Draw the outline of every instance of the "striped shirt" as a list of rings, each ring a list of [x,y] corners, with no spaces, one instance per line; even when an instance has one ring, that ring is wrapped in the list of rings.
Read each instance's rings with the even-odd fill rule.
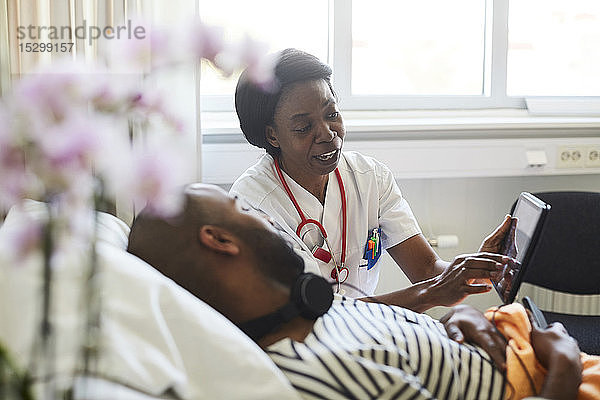
[[[302,343],[286,338],[268,347],[267,352],[303,397],[309,399],[502,399],[504,395],[504,377],[494,366],[489,356],[482,350],[474,346],[459,344],[448,338],[443,325],[426,315],[413,312],[403,308],[345,298],[341,299],[336,298],[330,310],[316,321],[312,330]]]

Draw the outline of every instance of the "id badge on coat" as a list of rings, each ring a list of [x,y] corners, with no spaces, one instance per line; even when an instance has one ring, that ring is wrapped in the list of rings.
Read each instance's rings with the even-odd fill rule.
[[[360,266],[365,267],[369,271],[377,262],[381,254],[381,229],[380,227],[369,230],[367,237],[367,240],[365,244],[364,254]]]

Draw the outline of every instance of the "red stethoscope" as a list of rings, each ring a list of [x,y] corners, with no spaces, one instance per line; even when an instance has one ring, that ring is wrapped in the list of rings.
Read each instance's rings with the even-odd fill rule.
[[[348,269],[344,266],[346,254],[346,237],[347,221],[346,198],[344,185],[340,174],[338,168],[334,169],[340,191],[342,206],[342,237],[341,241],[342,249],[340,263],[337,263],[333,255],[333,250],[327,238],[327,234],[325,229],[319,221],[312,219],[307,219],[290,189],[284,177],[280,167],[278,158],[275,158],[274,164],[279,178],[289,198],[293,204],[300,217],[301,221],[296,230],[296,235],[302,239],[301,232],[302,228],[310,224],[315,225],[321,233],[329,251],[328,252],[319,247],[313,252],[314,256],[322,261],[327,262],[333,258],[334,266],[331,272],[331,278],[335,280],[338,284],[338,292],[340,292],[340,284],[344,282],[347,278],[349,273]]]

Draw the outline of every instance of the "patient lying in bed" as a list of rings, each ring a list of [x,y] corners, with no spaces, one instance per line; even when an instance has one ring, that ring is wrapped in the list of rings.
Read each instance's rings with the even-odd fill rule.
[[[440,322],[402,308],[336,297],[330,308],[319,318],[294,317],[282,323],[269,326],[254,338],[287,376],[304,398],[445,398],[501,399],[507,394],[519,398],[532,393],[520,392],[520,386],[506,380],[505,372],[505,342],[492,325],[480,312],[465,306],[457,307]],[[269,220],[214,186],[192,185],[186,191],[186,207],[178,217],[168,220],[151,217],[142,213],[135,221],[130,235],[128,250],[153,266],[240,326],[250,321],[265,321],[261,317],[269,315],[291,304],[290,295],[303,269],[303,263]],[[549,398],[576,398],[582,377],[582,367],[576,342],[558,325],[532,335],[531,347],[547,373],[533,393]],[[598,374],[596,370],[591,389],[598,393]],[[515,363],[509,363],[508,368],[512,370]]]
[[[100,351],[87,376],[81,376],[81,341],[87,315],[84,301],[87,275],[85,271],[89,261],[89,246],[61,248],[54,265],[51,319],[55,340],[56,387],[59,392],[73,387],[74,399],[97,400],[117,399],[122,400],[298,400],[299,396],[285,376],[259,347],[222,315],[141,260],[126,251],[129,227],[114,216],[98,212],[98,232],[96,248],[98,268],[101,272],[101,327],[98,333]],[[39,327],[39,309],[41,297],[43,258],[36,252],[15,264],[6,247],[11,246],[23,226],[45,220],[47,209],[45,204],[29,200],[12,209],[0,227],[0,346],[8,352],[20,372],[31,366],[32,349]],[[48,398],[42,391],[51,381],[34,370],[30,377],[35,398]],[[0,398],[12,398],[3,385],[10,373],[0,377]]]

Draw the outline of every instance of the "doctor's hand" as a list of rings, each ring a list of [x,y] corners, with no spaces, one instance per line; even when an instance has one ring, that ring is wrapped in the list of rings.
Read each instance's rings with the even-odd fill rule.
[[[505,265],[513,261],[510,257],[489,253],[476,253],[473,254],[457,256],[442,273],[426,281],[427,284],[426,295],[429,304],[435,305],[452,306],[457,304],[464,300],[468,295],[488,292],[492,287],[489,279],[498,280],[501,276]],[[485,283],[480,282],[485,279]]]
[[[510,234],[513,235],[513,239],[512,243],[514,243],[514,238],[515,232],[514,228],[511,232],[511,224],[513,220],[517,219],[507,214],[503,222],[489,235],[484,239],[480,247],[479,252],[497,253],[501,253],[506,234]],[[515,226],[516,224],[512,225]]]
[[[467,342],[478,346],[488,353],[498,368],[503,372],[506,368],[506,341],[495,328],[492,324],[481,312],[470,306],[466,305],[458,305],[450,311],[439,320],[444,326],[449,338],[459,343]]]

